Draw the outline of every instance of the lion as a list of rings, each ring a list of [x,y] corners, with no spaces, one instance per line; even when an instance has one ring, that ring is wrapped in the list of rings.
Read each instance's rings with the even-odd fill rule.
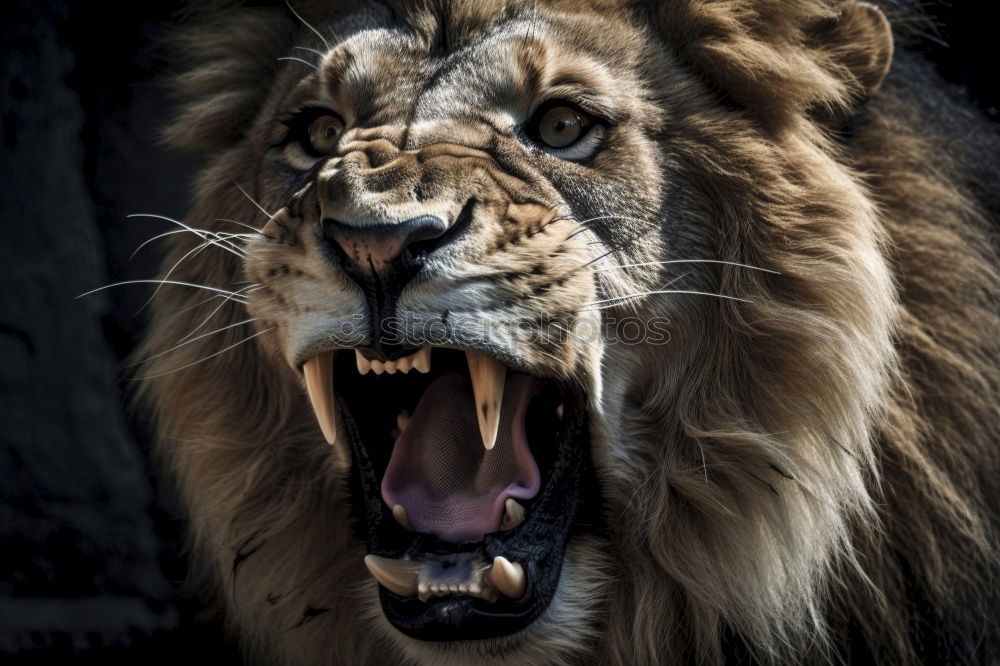
[[[992,131],[907,45],[920,21],[896,6],[828,0],[347,0],[336,2],[216,4],[190,18],[177,37],[188,65],[176,83],[180,111],[165,133],[170,144],[203,157],[191,211],[172,235],[138,368],[139,403],[154,416],[160,458],[175,478],[189,520],[193,578],[254,664],[614,664],[997,663],[999,319]]]

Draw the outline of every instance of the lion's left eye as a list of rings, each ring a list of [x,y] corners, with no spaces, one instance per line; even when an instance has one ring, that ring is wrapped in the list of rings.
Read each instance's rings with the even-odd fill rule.
[[[573,161],[584,160],[590,157],[597,151],[604,136],[607,124],[571,103],[559,99],[544,104],[536,110],[531,119],[524,127],[524,133],[527,138],[550,154],[561,159]]]
[[[582,113],[568,106],[553,106],[540,115],[536,131],[539,138],[546,146],[558,149],[569,147],[582,137],[590,122]]]

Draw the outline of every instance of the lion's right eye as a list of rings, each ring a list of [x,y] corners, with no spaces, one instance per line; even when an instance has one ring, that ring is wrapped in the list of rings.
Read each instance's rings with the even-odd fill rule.
[[[331,153],[335,148],[339,139],[345,128],[343,120],[337,115],[331,112],[318,115],[309,123],[303,143],[303,147],[310,153],[316,156],[323,156]]]

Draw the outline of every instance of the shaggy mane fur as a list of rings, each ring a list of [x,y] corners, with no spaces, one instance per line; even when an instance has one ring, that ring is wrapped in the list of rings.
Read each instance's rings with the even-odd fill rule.
[[[680,111],[654,129],[678,176],[664,196],[690,208],[662,229],[663,238],[682,237],[693,220],[711,230],[691,241],[702,256],[767,268],[772,274],[725,267],[700,276],[707,288],[747,299],[676,302],[656,296],[629,304],[633,314],[672,320],[670,347],[609,345],[593,451],[605,494],[608,536],[574,544],[568,585],[545,628],[480,649],[466,646],[449,653],[449,663],[576,663],[627,664],[757,662],[998,663],[998,503],[1000,495],[1000,333],[995,216],[1000,199],[983,177],[997,174],[987,155],[1000,146],[990,129],[906,50],[903,34],[894,57],[877,12],[820,0],[686,0],[596,3],[562,1],[538,4],[566,14],[606,11],[606,30],[644,39],[621,47],[647,80],[658,81],[651,104]],[[235,326],[164,355],[219,303],[188,309],[205,296],[163,288],[142,349],[142,402],[155,412],[162,457],[176,477],[189,512],[198,581],[221,608],[249,654],[283,663],[371,663],[441,659],[430,647],[398,638],[382,617],[360,564],[364,549],[351,533],[343,474],[348,462],[321,445],[301,390],[272,338],[251,327],[241,304],[224,300],[210,327]],[[219,8],[180,37],[191,68],[178,81],[186,106],[166,134],[172,144],[207,156],[189,226],[231,232],[218,218],[248,221],[258,228],[267,220],[232,183],[259,197],[268,190],[255,167],[262,157],[243,142],[270,107],[268,92],[294,45],[323,46],[285,7]],[[241,262],[229,253],[199,254],[175,267],[171,279],[222,286],[245,279]],[[321,26],[355,9],[296,2],[302,20]],[[201,240],[171,236],[170,269]],[[666,67],[681,67],[688,79],[667,80]],[[392,4],[434,10],[444,2]]]

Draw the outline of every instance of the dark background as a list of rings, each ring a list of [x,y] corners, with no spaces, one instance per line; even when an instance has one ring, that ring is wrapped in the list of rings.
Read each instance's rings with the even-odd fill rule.
[[[225,642],[211,615],[183,584],[185,568],[179,513],[168,483],[149,461],[148,425],[125,410],[123,397],[131,388],[121,369],[143,326],[142,305],[150,290],[142,286],[116,288],[79,300],[77,294],[114,281],[154,278],[159,257],[153,247],[128,260],[140,242],[170,227],[165,223],[125,216],[139,212],[182,218],[197,161],[165,152],[157,143],[157,132],[172,111],[164,80],[170,70],[161,37],[174,21],[179,2],[160,0],[120,3],[7,0],[0,11],[0,112],[3,150],[0,160],[0,602],[0,660],[21,663],[171,663],[192,653],[221,665],[239,663],[236,650]],[[964,87],[971,100],[996,121],[1000,116],[1000,88],[996,81],[995,28],[987,2],[925,3],[940,26],[916,42],[950,83]]]

